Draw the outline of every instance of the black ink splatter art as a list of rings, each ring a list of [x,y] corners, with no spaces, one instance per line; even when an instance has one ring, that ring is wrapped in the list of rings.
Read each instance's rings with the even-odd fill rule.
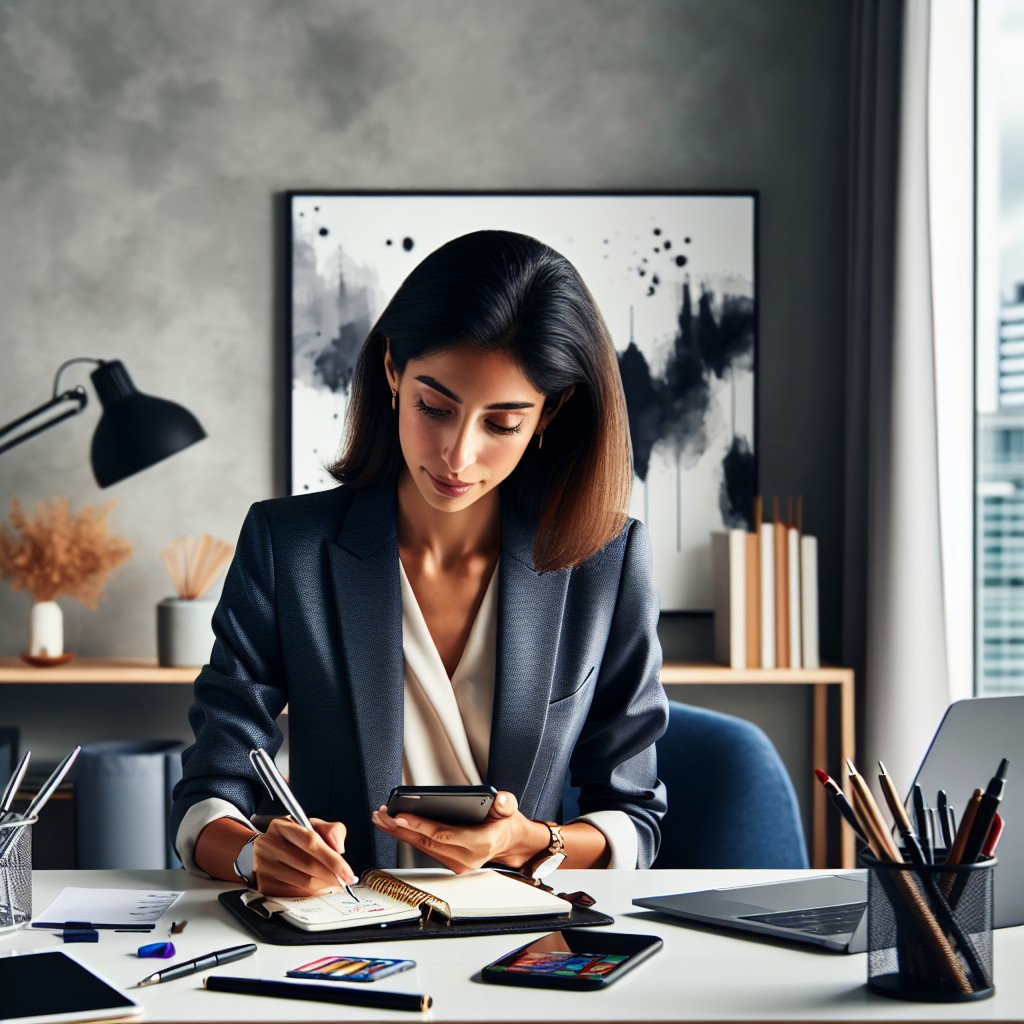
[[[685,463],[696,461],[708,448],[707,425],[712,379],[725,380],[739,364],[749,365],[754,349],[754,301],[747,296],[723,295],[717,317],[714,293],[702,287],[695,315],[689,279],[683,285],[677,329],[663,373],[652,376],[648,362],[632,337],[627,348],[619,354],[619,364],[626,398],[636,478],[646,484],[653,450],[661,446],[673,455],[676,467],[677,501],[677,542],[681,544],[682,472]],[[733,439],[722,465],[722,484],[718,502],[725,526],[751,528],[753,523],[754,459],[749,440],[733,430]]]

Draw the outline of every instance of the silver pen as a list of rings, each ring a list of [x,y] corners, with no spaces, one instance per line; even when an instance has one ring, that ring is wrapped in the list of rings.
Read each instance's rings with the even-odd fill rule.
[[[15,771],[9,780],[0,799],[0,821],[4,818],[10,810],[17,792],[26,773],[31,757],[31,750],[26,750]]]
[[[254,954],[257,950],[256,944],[250,943],[216,951],[182,963],[165,968],[141,980],[135,987],[143,987],[168,981],[194,974],[221,964],[230,963]]]
[[[272,797],[282,804],[292,819],[306,830],[314,831],[313,826],[277,768],[272,758],[261,747],[250,751],[250,760],[256,772]],[[356,902],[362,902],[350,886],[339,879],[349,897]]]
[[[69,752],[54,770],[29,804],[24,814],[20,816],[23,820],[28,820],[39,814],[70,770],[81,750],[81,746],[77,746]],[[0,855],[6,852],[13,841],[15,834],[13,830],[0,842]]]

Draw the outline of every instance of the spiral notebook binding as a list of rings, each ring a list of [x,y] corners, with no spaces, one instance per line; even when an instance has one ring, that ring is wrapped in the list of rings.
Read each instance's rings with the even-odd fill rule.
[[[451,908],[447,902],[396,877],[382,869],[368,869],[361,874],[359,881],[361,885],[381,894],[401,901],[422,911],[426,908],[424,920],[429,920],[432,912],[436,911],[449,926],[453,916]]]

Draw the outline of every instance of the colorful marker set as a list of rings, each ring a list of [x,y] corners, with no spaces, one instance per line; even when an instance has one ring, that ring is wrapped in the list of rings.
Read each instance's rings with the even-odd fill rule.
[[[340,956],[327,956],[286,972],[289,977],[336,981],[367,982],[375,981],[387,976],[407,970],[415,966],[415,962],[410,960],[381,958],[367,958]]]

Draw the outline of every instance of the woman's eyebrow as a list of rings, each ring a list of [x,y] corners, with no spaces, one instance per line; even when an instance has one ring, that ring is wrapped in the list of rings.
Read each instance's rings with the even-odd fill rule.
[[[448,388],[435,379],[427,375],[417,375],[415,379],[438,392],[451,400],[461,404],[463,400]],[[534,408],[535,403],[526,401],[513,401],[509,402],[493,403],[486,406],[486,410],[501,411],[514,411]]]

